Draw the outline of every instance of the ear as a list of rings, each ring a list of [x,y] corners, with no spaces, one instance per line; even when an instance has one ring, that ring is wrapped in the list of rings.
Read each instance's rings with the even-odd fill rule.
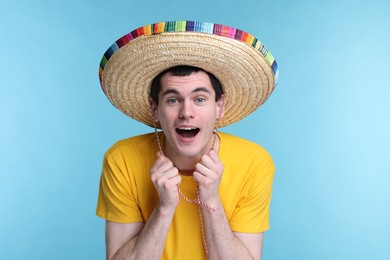
[[[226,94],[222,94],[220,99],[217,102],[217,120],[218,120],[222,119],[224,114],[225,106],[227,100],[227,96]]]
[[[148,99],[151,113],[152,120],[155,122],[159,121],[158,120],[157,113],[157,104],[153,101],[152,97],[148,97],[150,98]]]

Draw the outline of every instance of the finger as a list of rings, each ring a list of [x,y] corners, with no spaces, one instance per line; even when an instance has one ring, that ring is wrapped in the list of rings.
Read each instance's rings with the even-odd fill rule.
[[[195,170],[196,172],[204,176],[208,176],[210,173],[210,168],[209,168],[205,165],[202,163],[198,163],[197,165],[196,163]]]
[[[194,171],[193,176],[195,181],[199,183],[204,183],[206,182],[208,178],[204,175],[201,173],[197,171]]]
[[[153,172],[155,172],[160,166],[164,161],[164,159],[163,155],[159,152],[157,152],[156,156],[156,160],[150,171]]]
[[[224,166],[216,151],[210,151],[208,154],[210,159],[212,162],[213,166],[212,166],[213,168],[217,173],[222,174],[224,167]]]
[[[181,182],[181,176],[173,171],[168,172],[170,173],[164,174],[157,180],[156,181],[157,187],[163,188],[165,190],[178,190],[178,187]]]
[[[215,163],[214,162],[209,155],[203,155],[201,158],[200,162],[198,163],[202,165],[203,165],[207,168],[211,169]]]
[[[210,150],[208,154],[209,158],[216,164],[218,164],[220,161],[220,159],[217,152],[213,150]]]
[[[169,170],[176,169],[171,161],[165,157],[164,161],[163,161],[158,170],[163,173],[165,173],[169,171]]]
[[[162,173],[168,171],[169,169],[174,167],[172,162],[166,157],[161,155],[161,156],[158,155],[157,159],[154,165],[152,166],[151,171],[152,174],[158,172]]]
[[[161,186],[170,181],[170,179],[174,178],[179,175],[179,172],[177,168],[173,167],[164,172],[160,171],[159,171],[155,173],[151,176],[153,182],[154,181],[157,185]]]
[[[171,179],[177,176],[179,176],[179,172],[177,168],[173,167],[169,169],[168,170],[163,172],[161,175],[163,178],[167,179]]]
[[[176,176],[170,179],[174,185],[179,186],[182,180],[181,176],[180,175],[176,175]]]

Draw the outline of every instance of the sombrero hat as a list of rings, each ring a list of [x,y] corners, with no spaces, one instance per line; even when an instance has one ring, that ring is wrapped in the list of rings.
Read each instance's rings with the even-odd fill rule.
[[[201,68],[211,73],[219,79],[227,96],[223,118],[218,122],[219,128],[239,121],[254,111],[265,102],[272,92],[278,81],[278,66],[273,56],[258,39],[248,33],[228,26],[204,22],[182,21],[172,21],[150,24],[136,29],[117,40],[105,53],[100,64],[99,74],[101,86],[107,97],[113,105],[127,115],[149,126],[153,126],[150,108],[148,99],[152,80],[160,73],[171,67],[182,65],[188,65]]]

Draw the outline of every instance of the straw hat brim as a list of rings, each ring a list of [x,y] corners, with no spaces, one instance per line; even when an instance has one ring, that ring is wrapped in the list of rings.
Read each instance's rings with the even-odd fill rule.
[[[218,35],[201,32],[184,31],[179,32],[167,32],[151,35],[140,35],[119,48],[115,52],[104,65],[100,72],[101,83],[103,90],[113,105],[127,115],[149,126],[153,126],[148,97],[149,98],[151,82],[158,74],[167,69],[179,65],[188,65],[201,68],[215,75],[220,81],[227,96],[223,118],[218,123],[218,127],[229,125],[242,119],[254,111],[266,101],[271,94],[276,84],[275,69],[276,62],[272,58],[275,68],[259,49],[238,40]]]

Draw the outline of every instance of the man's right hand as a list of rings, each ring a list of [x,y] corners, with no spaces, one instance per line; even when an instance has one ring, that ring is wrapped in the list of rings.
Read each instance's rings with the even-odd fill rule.
[[[161,259],[168,231],[171,225],[175,210],[178,205],[180,200],[178,190],[178,186],[181,182],[181,178],[178,170],[168,158],[157,152],[157,158],[150,171],[151,179],[158,193],[160,201],[158,205],[154,210],[147,222],[123,223],[106,222],[106,237],[107,259]]]
[[[159,152],[158,151],[156,161],[152,167],[150,171],[152,181],[159,196],[160,201],[159,206],[166,210],[170,210],[174,209],[178,206],[180,199],[178,189],[178,187],[182,180],[178,170],[168,158]]]

